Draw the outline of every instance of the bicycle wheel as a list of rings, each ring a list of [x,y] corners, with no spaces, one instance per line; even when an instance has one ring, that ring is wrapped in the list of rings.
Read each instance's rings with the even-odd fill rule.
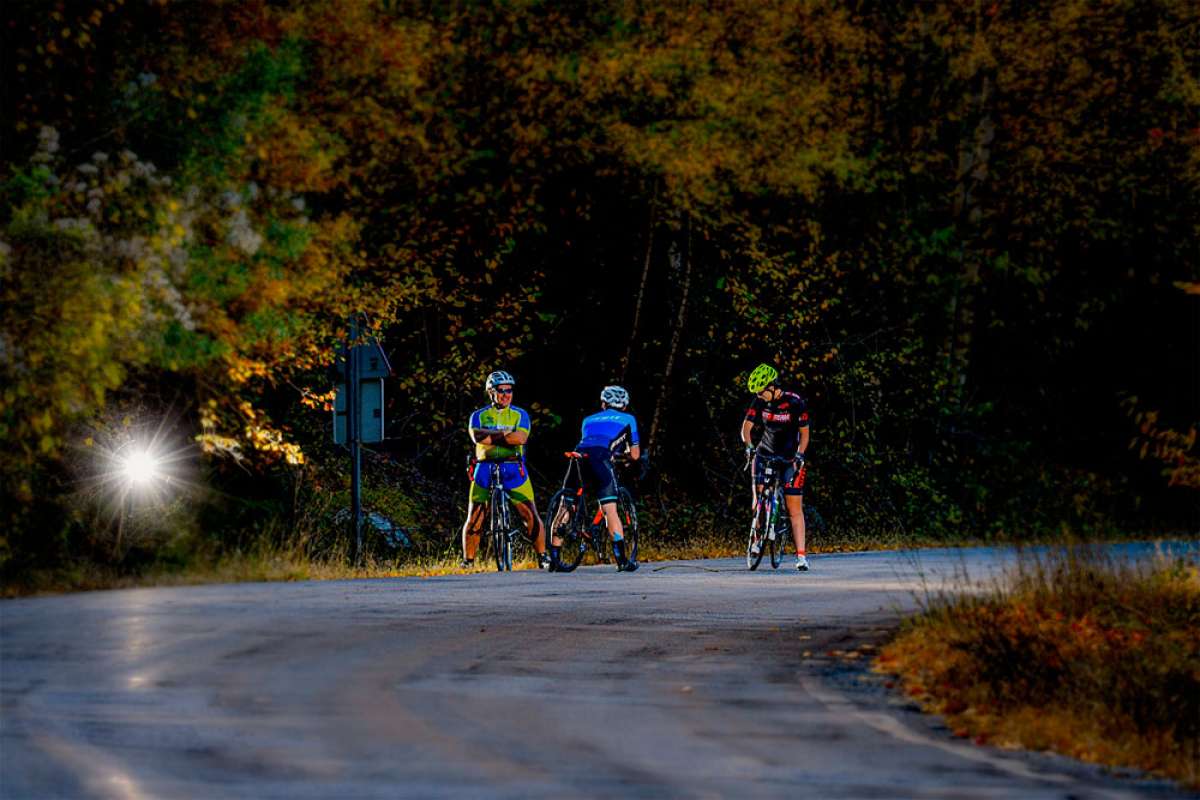
[[[587,528],[586,536],[592,545],[597,564],[608,564],[612,558],[611,545],[612,547],[611,532],[608,528],[607,521],[599,508]]]
[[[790,522],[786,512],[786,506],[780,494],[777,492],[773,506],[773,513],[774,537],[769,540],[770,560],[773,569],[778,569],[782,561],[785,547],[790,535]]]
[[[510,528],[507,501],[503,491],[497,489],[492,492],[490,502],[490,516],[489,537],[498,571],[511,571],[511,543],[508,534]]]
[[[587,547],[587,541],[581,534],[582,522],[580,518],[581,498],[570,489],[561,489],[550,499],[545,518],[545,528],[548,546],[552,538],[557,537],[561,539],[560,554],[560,570],[566,572],[574,570],[579,564]]]
[[[638,521],[636,507],[631,494],[628,490],[622,487],[619,491],[618,500],[618,514],[622,525],[624,538],[626,542],[626,556],[631,561],[635,561],[638,553],[639,542]]]
[[[756,504],[755,511],[752,521],[746,553],[746,560],[748,568],[752,571],[757,569],[762,559],[766,527],[769,519],[769,500],[765,497],[761,497]]]

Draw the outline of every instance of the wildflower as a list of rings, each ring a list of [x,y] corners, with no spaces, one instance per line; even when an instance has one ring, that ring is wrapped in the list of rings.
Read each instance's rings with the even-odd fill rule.
[[[229,243],[247,255],[254,255],[260,247],[263,241],[263,236],[252,229],[248,215],[244,210],[239,210],[230,218],[227,239]]]

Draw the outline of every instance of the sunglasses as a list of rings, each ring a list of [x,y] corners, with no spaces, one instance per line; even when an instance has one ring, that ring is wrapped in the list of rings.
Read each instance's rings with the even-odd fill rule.
[[[500,388],[493,389],[496,394],[509,395],[513,394],[513,389],[511,388],[504,389]]]

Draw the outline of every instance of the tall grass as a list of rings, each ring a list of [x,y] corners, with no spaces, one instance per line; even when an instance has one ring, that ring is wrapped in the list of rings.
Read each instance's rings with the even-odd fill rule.
[[[1093,762],[1139,768],[1178,779],[1194,787],[1200,784],[1200,572],[1194,559],[1159,557],[1143,563],[1122,562],[1099,548],[1077,547],[1042,555],[1027,551],[1007,579],[984,593],[928,597],[923,613],[907,623],[898,638],[882,651],[875,668],[900,676],[904,690],[930,711],[944,715],[957,734],[996,743],[1051,750]]]

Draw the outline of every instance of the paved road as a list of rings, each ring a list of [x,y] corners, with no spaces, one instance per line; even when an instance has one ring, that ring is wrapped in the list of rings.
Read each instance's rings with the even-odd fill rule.
[[[588,567],[566,576],[527,572],[437,578],[132,590],[10,601],[0,604],[0,797],[274,798],[674,796],[678,797],[809,796],[826,798],[1179,797],[1167,784],[1116,778],[1064,759],[981,748],[958,740],[894,696],[855,662],[827,654],[878,643],[924,585],[936,586],[962,568],[981,578],[1006,555],[991,550],[848,554],[815,558],[812,573],[748,571],[733,560],[649,564],[633,575]]]

